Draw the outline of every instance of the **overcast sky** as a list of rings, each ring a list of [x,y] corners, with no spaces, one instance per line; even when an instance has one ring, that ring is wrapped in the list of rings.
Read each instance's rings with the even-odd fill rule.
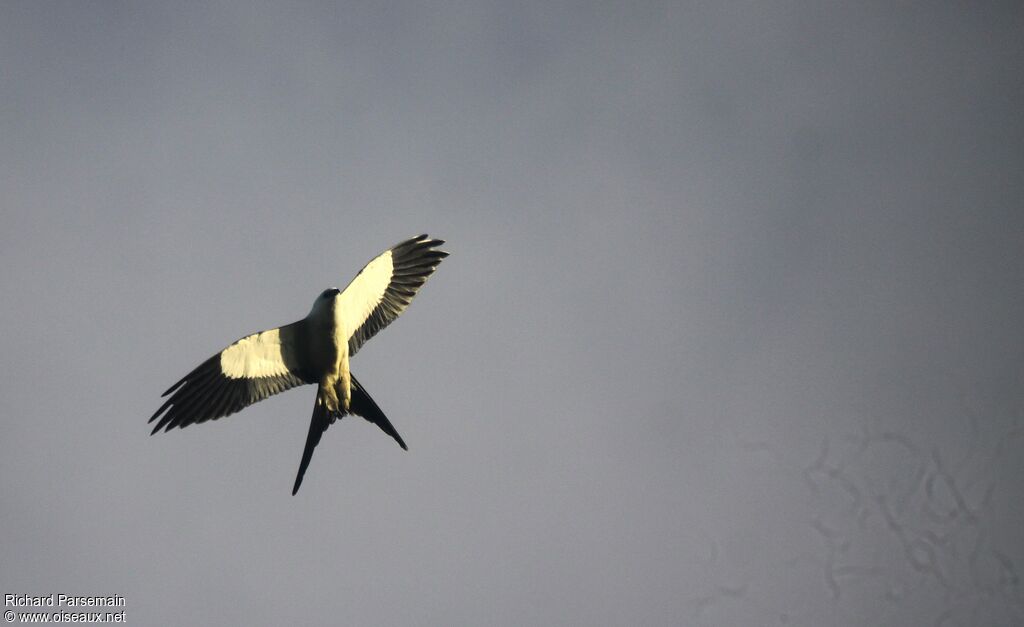
[[[152,3],[23,1],[0,4],[0,593],[122,595],[129,624],[572,625],[1006,625],[1024,623],[1024,485],[1024,36],[1020,3],[765,2],[717,3]],[[240,336],[302,318],[323,288],[345,285],[363,264],[386,247],[421,231],[446,240],[450,254],[404,316],[362,349],[352,368],[407,441],[408,453],[363,419],[347,418],[327,431],[297,497],[290,496],[315,395],[312,386],[295,389],[228,418],[152,437],[146,424],[164,388]]]

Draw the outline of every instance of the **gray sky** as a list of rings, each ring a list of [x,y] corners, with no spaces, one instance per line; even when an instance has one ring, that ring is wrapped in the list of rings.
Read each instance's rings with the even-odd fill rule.
[[[0,8],[0,351],[0,593],[124,595],[129,624],[624,625],[1005,625],[1022,622],[1024,386],[1024,73],[1024,12],[1018,3],[479,3],[225,3],[5,2]],[[326,433],[297,498],[290,495],[314,399],[311,386],[287,392],[225,419],[150,438],[146,422],[167,385],[241,335],[300,319],[323,288],[344,285],[367,260],[391,244],[422,231],[444,238],[451,254],[405,315],[361,350],[352,367],[411,447],[407,454],[365,420],[347,418]]]

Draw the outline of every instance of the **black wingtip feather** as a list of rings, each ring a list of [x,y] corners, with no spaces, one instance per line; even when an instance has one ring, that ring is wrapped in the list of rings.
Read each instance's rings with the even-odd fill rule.
[[[162,413],[170,406],[173,401],[173,398],[164,402],[160,407],[149,419],[146,423],[151,423]]]

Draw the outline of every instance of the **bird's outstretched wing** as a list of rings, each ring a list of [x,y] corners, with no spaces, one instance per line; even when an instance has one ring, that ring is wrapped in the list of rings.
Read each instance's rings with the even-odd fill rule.
[[[201,364],[166,391],[162,396],[170,396],[148,421],[159,420],[151,433],[199,423],[229,415],[270,396],[299,385],[315,382],[305,375],[296,350],[301,344],[305,321],[300,321],[292,324],[250,335],[237,341]]]
[[[430,239],[425,234],[405,241],[382,253],[366,265],[352,281],[338,296],[337,306],[343,317],[345,328],[349,333],[349,356],[354,355],[365,342],[398,317],[408,306],[414,296],[448,253],[435,248],[443,244],[443,240]]]
[[[297,493],[309,464],[314,450],[319,443],[323,434],[331,424],[345,415],[339,412],[330,412],[322,401],[319,390],[315,403],[305,446],[296,479],[293,488],[293,496]],[[362,416],[368,421],[377,425],[387,434],[393,438],[405,450],[409,450],[404,441],[390,422],[366,391],[356,379],[352,376],[352,396],[350,408],[351,413]]]

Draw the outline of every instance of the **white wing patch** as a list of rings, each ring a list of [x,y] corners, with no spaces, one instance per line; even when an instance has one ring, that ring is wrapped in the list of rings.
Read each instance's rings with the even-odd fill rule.
[[[339,319],[340,326],[347,337],[364,324],[374,310],[381,302],[391,281],[394,272],[391,249],[383,253],[367,264],[338,297],[336,303],[336,315]]]
[[[283,360],[280,334],[279,329],[272,329],[248,336],[236,342],[220,353],[220,367],[225,376],[235,379],[251,379],[280,376],[290,373]]]

